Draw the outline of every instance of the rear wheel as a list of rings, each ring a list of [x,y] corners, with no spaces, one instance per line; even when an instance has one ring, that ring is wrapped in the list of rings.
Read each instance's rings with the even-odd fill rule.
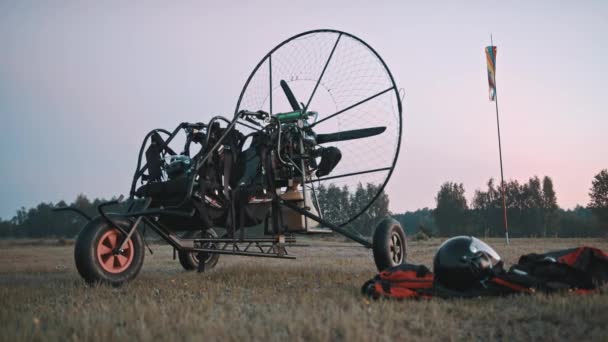
[[[374,260],[379,271],[382,271],[390,267],[396,266],[405,263],[406,257],[406,241],[405,234],[399,222],[394,219],[389,217],[381,221],[376,228],[373,238],[373,250]]]
[[[136,230],[121,250],[119,245],[124,234],[99,216],[88,223],[80,233],[76,241],[74,254],[77,269],[80,275],[89,283],[106,283],[116,286],[135,278],[141,269],[145,253],[143,240],[140,233]],[[128,231],[132,225],[131,221],[120,218],[112,218],[123,230]]]
[[[192,252],[184,252],[180,251],[178,254],[179,261],[183,268],[188,271],[198,270],[201,259],[204,263],[204,269],[207,270],[215,267],[219,259],[219,254],[215,254]],[[202,238],[218,238],[217,232],[210,228],[203,233],[202,231],[191,231],[184,234],[183,238],[187,239]],[[208,243],[203,246],[206,248],[215,248],[215,243]]]

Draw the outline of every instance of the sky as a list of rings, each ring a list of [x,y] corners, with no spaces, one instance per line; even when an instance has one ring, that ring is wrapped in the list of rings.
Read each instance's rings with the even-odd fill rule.
[[[435,196],[443,181],[463,182],[469,200],[491,177],[500,178],[494,102],[489,101],[484,49],[492,34],[497,47],[497,80],[505,178],[525,182],[534,175],[552,177],[561,208],[586,205],[593,175],[608,167],[607,63],[608,1],[315,1],[171,1],[37,2],[0,0],[0,197],[0,218],[10,219],[20,207],[32,207],[41,202],[73,201],[78,193],[105,198],[128,192],[141,139],[152,127],[174,128],[180,121],[205,121],[217,114],[232,116],[242,85],[257,62],[278,43],[295,34],[312,29],[329,28],[349,32],[368,42],[384,58],[399,88],[404,88],[402,151],[387,189],[392,212],[435,206]]]

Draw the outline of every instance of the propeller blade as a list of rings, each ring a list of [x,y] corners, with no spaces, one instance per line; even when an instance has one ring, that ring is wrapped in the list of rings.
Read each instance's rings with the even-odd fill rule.
[[[318,144],[356,139],[374,136],[383,133],[386,129],[386,127],[383,126],[379,127],[374,127],[370,128],[360,129],[351,130],[328,134],[318,134],[316,140]]]
[[[302,110],[289,86],[285,80],[281,80],[280,82],[280,86],[281,86],[291,106],[294,111],[298,111]]]

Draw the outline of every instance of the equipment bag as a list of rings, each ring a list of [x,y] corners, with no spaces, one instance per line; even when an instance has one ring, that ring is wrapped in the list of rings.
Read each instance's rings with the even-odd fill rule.
[[[577,290],[581,293],[590,290],[594,290],[600,286],[608,282],[608,255],[604,252],[596,248],[590,247],[575,248],[551,252],[543,254],[529,254],[521,256],[517,265],[512,266],[509,272],[511,274],[520,274],[529,277],[536,289],[546,292],[551,292],[564,289],[573,290]]]
[[[601,250],[591,247],[580,247],[541,254],[529,254],[521,256],[518,264],[514,265],[507,272],[500,267],[495,270],[494,274],[482,283],[479,287],[458,291],[449,289],[434,281],[433,273],[424,265],[415,265],[405,264],[389,268],[383,271],[365,283],[362,288],[362,294],[374,299],[383,298],[399,299],[412,298],[430,298],[434,297],[449,298],[463,298],[501,296],[519,293],[531,294],[537,292],[549,293],[566,290],[581,294],[594,292],[601,286],[608,283],[608,255]]]
[[[427,297],[431,298],[434,279],[433,274],[427,267],[420,265],[404,264],[389,268],[381,272],[375,277],[364,284],[362,290],[364,294],[374,299],[385,297],[397,299]]]

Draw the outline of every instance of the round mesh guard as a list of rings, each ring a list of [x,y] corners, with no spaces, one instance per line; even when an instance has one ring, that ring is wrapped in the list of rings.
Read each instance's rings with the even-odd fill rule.
[[[297,35],[281,43],[267,54],[254,69],[242,91],[234,113],[244,110],[254,111],[261,110],[274,114],[293,111],[280,85],[280,80],[285,80],[289,85],[301,107],[319,113],[313,130],[318,134],[322,134],[374,127],[386,127],[384,133],[371,137],[325,144],[322,146],[337,146],[342,152],[342,160],[329,175],[320,178],[313,183],[318,195],[320,187],[322,193],[319,197],[320,211],[326,220],[342,227],[365,212],[381,194],[394,168],[399,151],[401,130],[401,104],[398,91],[392,76],[385,63],[371,47],[358,38],[347,33],[331,30],[316,30]],[[355,201],[349,201],[345,198],[345,189],[354,197],[360,184],[365,189]],[[336,201],[332,191],[342,197],[344,201]]]

